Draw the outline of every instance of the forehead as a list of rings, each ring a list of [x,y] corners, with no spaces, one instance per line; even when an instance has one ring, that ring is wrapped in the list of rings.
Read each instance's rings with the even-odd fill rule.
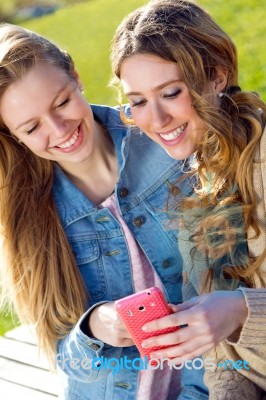
[[[8,128],[12,131],[15,126],[25,119],[37,118],[42,114],[59,91],[69,83],[70,78],[65,71],[47,63],[39,63],[27,73],[19,80],[11,84],[5,92],[2,98],[0,106],[0,110],[2,118]]]
[[[38,97],[39,101],[41,99],[43,94],[55,93],[63,86],[61,85],[70,82],[70,78],[65,71],[55,66],[48,63],[39,63],[28,72],[20,79],[9,86],[5,93],[3,97],[3,101],[9,100],[10,103],[17,101],[22,97],[25,100]]]
[[[121,66],[121,70],[120,77],[122,85],[126,93],[127,92],[133,90],[144,90],[164,84],[164,82],[172,80],[180,80],[182,79],[180,70],[177,63],[169,61],[157,56],[149,54],[136,54],[124,60]]]

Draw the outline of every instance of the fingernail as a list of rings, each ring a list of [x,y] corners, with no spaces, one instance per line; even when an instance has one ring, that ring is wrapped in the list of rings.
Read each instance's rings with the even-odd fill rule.
[[[142,328],[143,331],[148,331],[148,327],[144,325]]]
[[[144,349],[145,348],[149,347],[148,343],[144,342],[143,341],[141,345]]]

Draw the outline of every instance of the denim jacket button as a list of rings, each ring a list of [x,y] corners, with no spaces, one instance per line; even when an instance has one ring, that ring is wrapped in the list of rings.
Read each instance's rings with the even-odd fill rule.
[[[120,189],[120,196],[123,198],[128,196],[129,192],[127,188],[124,187]]]
[[[99,350],[100,347],[101,346],[96,343],[93,343],[89,345],[90,348],[96,351]]]
[[[170,267],[171,263],[170,260],[166,259],[164,260],[163,260],[161,265],[162,265],[163,268],[167,268]]]
[[[126,389],[130,388],[130,384],[129,384],[125,382],[118,382],[114,384],[116,385],[114,386],[120,387]]]
[[[135,219],[134,217],[133,224],[137,227],[141,227],[145,222],[144,218],[142,217],[136,217]]]

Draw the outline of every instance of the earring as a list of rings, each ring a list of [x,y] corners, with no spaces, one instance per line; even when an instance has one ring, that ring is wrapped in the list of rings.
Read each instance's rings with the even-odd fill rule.
[[[221,91],[218,95],[219,98],[222,98],[224,95],[223,91],[222,93]]]

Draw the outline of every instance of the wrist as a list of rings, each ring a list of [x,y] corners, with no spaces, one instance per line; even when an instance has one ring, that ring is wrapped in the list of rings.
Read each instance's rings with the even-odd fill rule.
[[[102,302],[97,303],[90,307],[86,314],[86,315],[82,322],[81,327],[82,332],[86,334],[87,336],[96,338],[93,333],[94,332],[94,328],[93,328],[96,323],[96,317],[95,313],[99,310],[97,310],[100,305],[107,303],[106,301],[102,301]]]
[[[248,308],[246,302],[245,297],[241,289],[240,290],[236,290],[235,293],[237,301],[237,308],[236,308],[238,311],[237,316],[238,314],[238,328],[242,328],[244,325],[247,319],[248,315]]]
[[[245,324],[247,320],[248,314],[248,309],[246,301],[244,294],[240,288],[232,293],[234,298],[233,305],[236,317],[236,327],[235,331],[230,334],[227,338],[227,342],[232,345],[237,344],[239,341],[242,334],[242,331]]]
[[[99,320],[98,319],[98,307],[100,307],[100,305],[97,305],[96,307],[92,309],[88,316],[86,323],[86,329],[88,333],[88,336],[96,338],[98,337],[94,335],[96,334],[96,333]]]
[[[238,294],[239,304],[239,316],[240,320],[239,325],[240,327],[244,326],[245,323],[248,317],[248,308],[247,304],[246,299],[242,290],[236,290],[237,296]]]

